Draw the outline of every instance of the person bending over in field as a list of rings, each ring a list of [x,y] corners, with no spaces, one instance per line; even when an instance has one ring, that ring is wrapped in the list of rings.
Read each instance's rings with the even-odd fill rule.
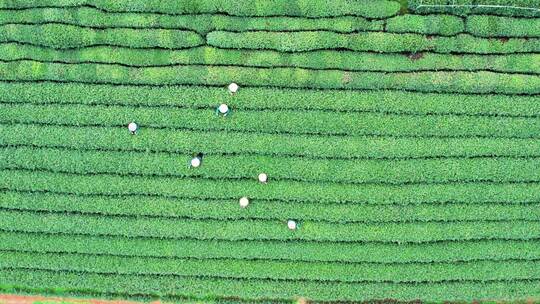
[[[216,109],[216,115],[220,116],[220,115],[224,117],[230,114],[231,112],[230,108],[225,104],[220,104]]]

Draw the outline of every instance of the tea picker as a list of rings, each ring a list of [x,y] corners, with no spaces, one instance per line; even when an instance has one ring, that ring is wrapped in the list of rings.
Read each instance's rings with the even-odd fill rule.
[[[238,91],[239,87],[236,83],[231,83],[228,87],[229,91],[231,94],[235,94]]]
[[[266,173],[260,173],[258,176],[258,178],[259,182],[260,182],[264,184],[266,184],[268,179],[268,177]]]
[[[225,117],[225,116],[229,115],[231,111],[227,104],[220,104],[216,109],[216,115],[220,115]]]
[[[199,153],[191,159],[188,166],[191,168],[195,168],[199,167],[202,163],[203,154],[201,153]]]
[[[134,135],[136,134],[138,127],[138,125],[134,122],[132,122],[128,124],[128,129],[131,134]]]
[[[241,197],[239,201],[240,207],[245,208],[249,205],[249,199],[246,197]]]
[[[287,223],[287,227],[291,230],[296,230],[298,227],[298,225],[296,221],[292,220],[288,220]]]

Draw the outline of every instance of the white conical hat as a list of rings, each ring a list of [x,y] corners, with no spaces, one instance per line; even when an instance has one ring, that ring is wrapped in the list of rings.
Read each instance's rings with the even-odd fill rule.
[[[194,167],[199,167],[201,163],[201,159],[199,157],[195,157],[191,159],[191,166]]]
[[[134,132],[136,131],[138,127],[136,123],[134,122],[132,122],[128,124],[128,129],[130,132]]]
[[[266,173],[260,173],[258,176],[259,181],[262,183],[266,183],[268,179],[268,177]]]
[[[241,199],[240,197],[239,203],[242,208],[244,208],[248,206],[249,204],[249,199],[246,197],[242,197]]]
[[[287,225],[290,230],[294,230],[297,229],[297,225],[296,221],[292,220],[288,220]]]
[[[239,86],[235,83],[231,83],[228,87],[229,91],[232,93],[236,93],[239,88]]]
[[[229,109],[228,105],[224,104],[222,104],[218,107],[218,111],[222,114],[224,114],[228,112],[229,110]]]

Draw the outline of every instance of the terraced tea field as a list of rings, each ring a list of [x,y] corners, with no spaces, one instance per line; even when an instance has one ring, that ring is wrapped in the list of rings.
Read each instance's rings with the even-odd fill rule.
[[[499,7],[469,7],[483,1],[463,1],[465,6],[450,8],[435,0],[411,1],[408,8],[395,1],[379,0],[162,0],[0,0],[0,291],[4,293],[175,301],[255,302],[396,300],[403,301],[540,301],[540,7],[534,0],[505,1],[528,9],[506,9]],[[267,182],[257,180],[265,172]]]

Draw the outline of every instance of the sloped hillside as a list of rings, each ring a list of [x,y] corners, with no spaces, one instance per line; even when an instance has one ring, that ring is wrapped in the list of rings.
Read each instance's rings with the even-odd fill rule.
[[[162,0],[8,0],[0,2],[0,290],[5,293],[54,294],[87,297],[136,299],[285,302],[301,298],[316,301],[362,301],[388,299],[407,301],[540,300],[540,17],[530,10],[421,8],[414,0],[407,15],[398,2],[382,0]]]

